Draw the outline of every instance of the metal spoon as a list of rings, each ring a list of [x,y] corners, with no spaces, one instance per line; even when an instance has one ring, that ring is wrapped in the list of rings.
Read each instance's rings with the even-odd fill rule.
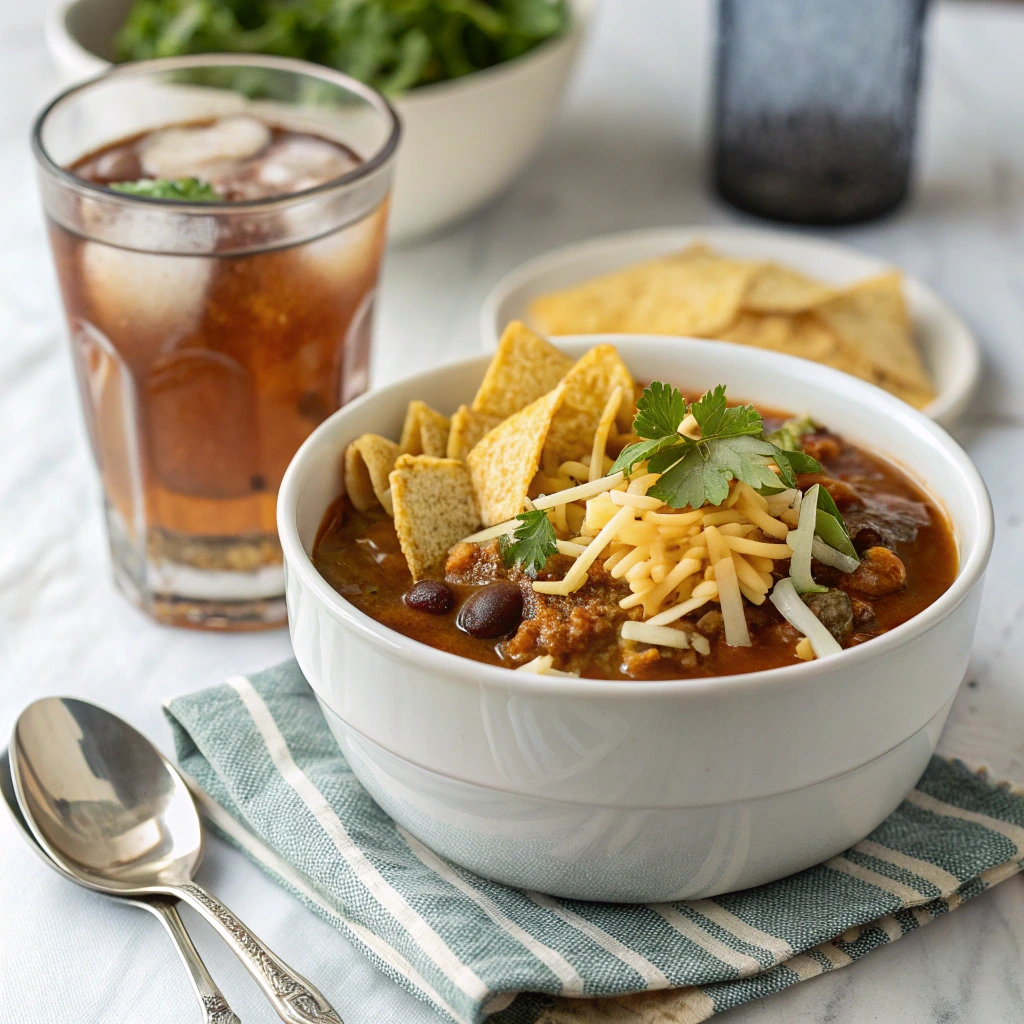
[[[223,995],[210,975],[183,925],[173,900],[160,896],[142,899],[112,896],[119,902],[148,910],[164,925],[185,967],[202,1010],[204,1024],[240,1024],[239,1019],[230,1008]],[[47,865],[69,880],[77,883],[77,879],[49,857],[34,837],[22,813],[15,793],[7,749],[0,749],[0,791],[14,821],[18,825],[30,847]]]
[[[178,772],[144,736],[109,711],[73,698],[46,698],[27,707],[17,721],[10,753],[11,767],[18,803],[38,843],[56,863],[83,885],[118,896],[168,896],[181,898],[205,917],[228,943],[262,989],[279,1016],[290,1024],[341,1024],[341,1019],[318,991],[266,947],[224,906],[192,880],[204,850],[202,827],[192,797]]]

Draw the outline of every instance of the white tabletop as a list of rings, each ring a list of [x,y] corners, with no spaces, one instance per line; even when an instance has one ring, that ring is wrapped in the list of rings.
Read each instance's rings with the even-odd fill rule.
[[[56,86],[41,36],[42,4],[0,0],[0,402],[0,737],[7,737],[19,708],[37,696],[69,692],[111,706],[169,750],[160,703],[169,697],[288,657],[286,631],[240,636],[208,635],[157,628],[124,602],[110,584],[94,471],[84,437],[27,147],[29,119]],[[829,234],[903,266],[959,308],[986,349],[987,375],[972,412],[957,432],[989,481],[999,528],[971,670],[943,739],[941,751],[991,766],[998,775],[1024,781],[1024,358],[1024,5],[974,3],[939,6],[929,31],[919,183],[914,200],[890,220]],[[673,224],[743,222],[708,196],[703,129],[710,55],[709,8],[703,0],[606,0],[566,105],[538,160],[504,197],[450,234],[388,256],[378,321],[376,380],[380,382],[477,350],[477,311],[490,284],[523,259],[565,242],[613,230]],[[145,1021],[149,1024],[175,1024],[198,1019],[184,976],[155,920],[76,888],[43,868],[0,813],[0,1023]],[[839,1024],[1020,1021],[1020,965],[1024,936],[1024,883],[1015,879],[896,944],[843,970],[731,1012],[729,1024],[829,1021]],[[374,971],[344,940],[227,846],[213,839],[200,878],[330,997],[349,1024],[437,1022],[438,1017]],[[245,1024],[273,1019],[265,1003],[220,942],[186,909],[184,917],[209,965]]]

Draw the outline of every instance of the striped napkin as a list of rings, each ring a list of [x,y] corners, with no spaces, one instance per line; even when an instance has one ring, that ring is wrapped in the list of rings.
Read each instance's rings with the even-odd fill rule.
[[[841,967],[956,908],[959,904],[1018,872],[1024,864],[1024,792],[972,772],[961,763],[934,759],[908,799],[867,839],[837,858],[780,881],[715,898],[655,905],[614,905],[558,899],[489,882],[437,857],[383,813],[351,774],[296,663],[290,662],[168,703],[179,761],[212,827],[355,943],[385,973],[454,1021],[470,1023],[489,1017],[492,1024],[581,1024],[587,1022],[699,1022],[723,1010]]]

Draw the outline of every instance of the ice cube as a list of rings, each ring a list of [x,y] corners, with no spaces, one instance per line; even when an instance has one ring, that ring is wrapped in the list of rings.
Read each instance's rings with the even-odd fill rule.
[[[324,140],[307,137],[282,139],[272,144],[261,157],[257,169],[257,178],[267,191],[268,195],[301,191],[330,181],[347,173],[358,166],[358,162],[349,152]]]
[[[155,132],[142,141],[140,151],[142,167],[146,175],[155,178],[175,179],[185,177],[196,177],[212,182],[212,174],[222,175],[227,172],[229,163],[245,160],[256,155],[268,145],[271,139],[270,129],[262,122],[250,117],[240,115],[221,119],[208,126],[170,128]]]
[[[151,343],[158,338],[178,338],[195,329],[202,314],[213,263],[209,258],[148,253],[126,250],[98,242],[87,242],[82,251],[82,274],[93,317],[106,333],[121,337],[129,333],[137,335],[139,344]]]
[[[372,273],[379,263],[383,245],[386,220],[386,206],[381,206],[364,219],[338,231],[302,245],[297,250],[310,271],[329,283],[344,286]]]

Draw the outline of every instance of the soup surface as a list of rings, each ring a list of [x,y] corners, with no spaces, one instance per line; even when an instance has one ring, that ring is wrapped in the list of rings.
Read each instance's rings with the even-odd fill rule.
[[[379,622],[425,644],[477,661],[517,668],[549,654],[557,670],[599,679],[665,679],[727,675],[796,664],[802,636],[769,601],[746,608],[750,646],[734,646],[724,641],[722,615],[716,605],[704,605],[674,624],[710,641],[679,650],[622,638],[623,622],[641,619],[641,609],[620,607],[632,592],[626,577],[616,577],[596,561],[582,587],[567,595],[537,593],[533,580],[560,580],[574,560],[570,554],[553,554],[534,578],[517,565],[506,567],[498,541],[458,544],[428,578],[444,583],[452,598],[447,611],[425,611],[406,598],[413,584],[391,517],[382,507],[359,511],[342,495],[329,508],[314,545],[313,561],[320,574],[349,602]],[[842,647],[856,646],[897,627],[929,606],[952,584],[958,569],[957,547],[950,524],[935,502],[895,465],[820,428],[800,439],[803,451],[821,463],[822,473],[800,475],[798,485],[802,491],[817,483],[830,494],[841,513],[861,562],[854,572],[845,572],[813,560],[813,579],[828,590],[803,598]],[[502,636],[481,637],[466,630],[466,603],[501,580],[515,585],[522,595],[521,611]],[[775,563],[773,582],[787,576],[786,563]],[[507,586],[497,602],[507,601]]]

